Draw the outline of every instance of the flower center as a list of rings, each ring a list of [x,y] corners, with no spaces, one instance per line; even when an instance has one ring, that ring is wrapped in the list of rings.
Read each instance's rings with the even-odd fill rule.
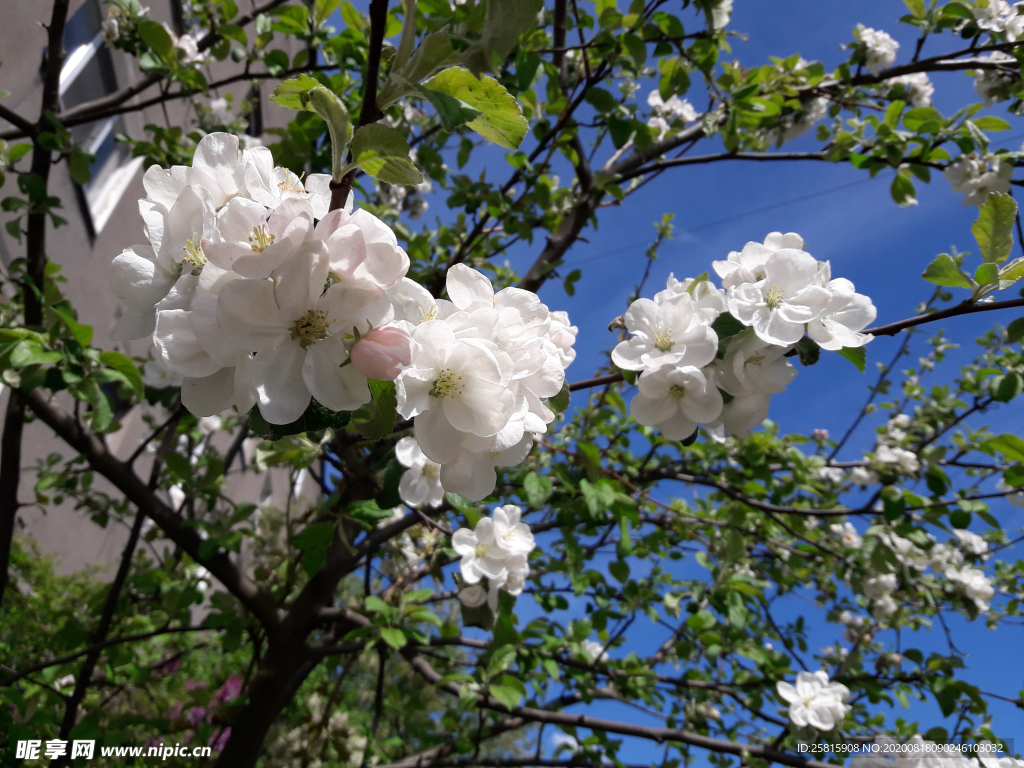
[[[260,224],[253,228],[253,233],[248,237],[248,241],[251,248],[255,253],[261,253],[268,247],[275,242],[275,236],[267,231],[265,224]]]
[[[277,186],[282,190],[282,193],[287,192],[299,193],[300,194],[305,192],[302,181],[302,177],[294,176],[288,173],[283,181],[279,182]]]
[[[672,350],[673,346],[673,342],[670,331],[668,329],[660,328],[655,331],[654,342],[656,348],[662,352],[668,352]]]
[[[427,305],[425,304],[420,306],[420,312],[421,318],[420,323],[439,319],[439,313],[436,305]]]
[[[671,400],[676,401],[682,399],[685,393],[685,388],[680,385],[672,385],[669,389],[669,395]]]
[[[191,265],[192,275],[198,275],[207,261],[207,259],[202,249],[201,241],[198,235],[194,234],[192,239],[188,240],[184,248],[184,254],[182,260],[182,264],[187,264]]]
[[[747,364],[755,365],[760,366],[762,362],[766,359],[766,355],[756,355],[747,359]]]
[[[303,316],[296,321],[291,331],[291,338],[299,341],[300,345],[305,348],[329,336],[327,312],[318,310],[310,310]]]
[[[780,307],[783,302],[783,294],[787,291],[777,284],[771,286],[765,299],[765,304],[770,310],[774,310]]]
[[[422,472],[423,476],[432,478],[439,475],[439,466],[428,462],[428,464],[424,465]]]
[[[462,393],[462,377],[446,368],[442,370],[434,382],[429,394],[431,396],[440,399]]]
[[[488,546],[480,544],[475,547],[474,554],[476,558],[481,559],[487,555]]]

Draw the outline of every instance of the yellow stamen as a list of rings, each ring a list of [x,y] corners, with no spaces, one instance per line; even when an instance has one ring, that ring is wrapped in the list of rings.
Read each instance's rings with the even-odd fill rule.
[[[457,394],[462,394],[462,377],[448,369],[443,369],[439,375],[435,380],[429,394],[431,396],[440,399],[453,396]]]
[[[291,338],[299,341],[304,349],[318,341],[326,338],[330,335],[328,330],[329,324],[326,311],[310,310],[304,316],[296,320],[291,332]]]
[[[248,241],[250,246],[255,253],[261,253],[268,247],[275,242],[275,236],[269,233],[265,224],[260,224],[253,228],[253,234],[248,237]]]

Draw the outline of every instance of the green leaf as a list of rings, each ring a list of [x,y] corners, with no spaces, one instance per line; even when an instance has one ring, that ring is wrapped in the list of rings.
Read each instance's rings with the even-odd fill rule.
[[[141,401],[146,395],[141,373],[131,359],[122,353],[115,351],[109,350],[101,353],[100,362],[121,373],[131,384],[136,400]]]
[[[359,127],[353,136],[351,146],[353,162],[371,176],[391,184],[402,185],[414,185],[422,182],[422,176],[410,159],[410,148],[408,143],[398,131],[380,123],[375,123]]]
[[[938,123],[940,126],[944,124],[944,119],[941,113],[933,107],[922,107],[912,109],[905,113],[903,119],[904,125],[908,130],[916,132],[923,126],[929,123]]]
[[[974,277],[975,281],[982,286],[998,284],[999,280],[999,269],[997,265],[989,263],[982,263],[976,270]]]
[[[353,416],[352,424],[365,439],[377,442],[391,434],[398,419],[396,392],[394,383],[389,381],[382,381],[370,379],[368,383],[372,398],[371,402],[361,407]]]
[[[171,60],[174,49],[174,44],[167,30],[160,24],[153,21],[143,20],[138,23],[137,27],[139,35],[149,48],[163,60],[167,61]]]
[[[975,125],[983,130],[999,132],[1010,129],[1012,125],[1003,119],[993,115],[987,115],[971,120]]]
[[[461,55],[462,62],[477,76],[484,72],[496,73],[523,33],[535,25],[537,17],[543,6],[543,0],[490,0],[487,6],[483,29],[479,40],[468,47]]]
[[[388,645],[397,650],[403,648],[408,642],[405,634],[401,629],[384,627],[380,629],[381,637]]]
[[[960,287],[973,290],[975,286],[973,282],[960,268],[949,254],[940,254],[926,269],[922,275],[925,280],[941,286],[950,287]]]
[[[984,446],[993,451],[997,451],[1001,453],[1010,461],[1024,461],[1024,439],[1012,434],[1007,433],[1000,435],[985,442]]]
[[[90,169],[90,165],[94,158],[92,154],[81,150],[76,147],[68,157],[69,171],[74,182],[81,185],[87,184],[92,178]]]
[[[442,91],[432,90],[420,86],[417,90],[429,100],[434,107],[441,121],[443,130],[450,133],[455,131],[459,126],[472,120],[481,115],[480,111],[462,100]]]
[[[909,207],[917,204],[916,191],[912,181],[906,176],[901,173],[897,173],[893,179],[890,189],[892,199],[901,207]]]
[[[1024,317],[1018,318],[1010,322],[1007,328],[1007,343],[1018,343],[1024,336]]]
[[[848,360],[862,373],[865,371],[866,363],[866,351],[865,347],[861,347],[851,348],[845,347],[837,351],[839,355]]]
[[[278,49],[274,49],[266,52],[263,57],[263,61],[269,73],[273,76],[278,76],[289,68],[289,59],[285,52]],[[300,104],[289,108],[301,108]],[[271,100],[278,101],[272,95]],[[286,95],[281,98],[288,98]]]
[[[715,331],[720,341],[740,333],[744,331],[746,327],[728,312],[724,312],[716,318],[712,325],[712,329]]]
[[[480,115],[467,123],[469,127],[485,138],[507,149],[517,149],[528,131],[529,123],[523,116],[518,102],[498,81],[490,77],[475,78],[468,70],[458,67],[451,67],[439,73],[424,84],[427,89],[444,93],[479,111]]]
[[[527,500],[531,508],[538,509],[542,509],[551,495],[552,491],[552,486],[551,481],[547,478],[539,475],[534,472],[531,472],[524,478],[523,485]]]
[[[801,365],[806,366],[810,366],[816,364],[820,357],[820,348],[818,344],[808,337],[804,336],[796,343],[796,349]]]
[[[34,365],[53,363],[60,361],[62,353],[54,351],[45,351],[38,342],[26,339],[17,344],[10,353],[10,365],[15,368],[21,368]]]
[[[50,310],[66,325],[78,343],[85,347],[91,343],[93,336],[93,330],[91,326],[79,323],[70,314],[54,309]]]
[[[488,678],[494,677],[509,668],[516,658],[516,648],[512,645],[504,645],[494,651],[488,662],[486,671]]]
[[[249,413],[250,429],[254,435],[266,439],[275,440],[292,435],[326,429],[341,430],[348,424],[352,414],[348,412],[334,412],[313,399],[302,416],[295,421],[285,425],[270,424],[264,419],[259,411],[258,406],[254,406]]]
[[[298,77],[281,82],[275,89],[270,98],[273,102],[287,109],[308,110],[313,111],[308,104],[308,95],[311,90],[322,85],[319,81],[305,74],[300,74]]]
[[[509,686],[499,685],[491,685],[488,689],[490,696],[506,707],[507,709],[512,710],[518,707],[521,700],[521,694],[516,689]]]
[[[624,584],[629,580],[630,570],[628,563],[624,560],[615,560],[608,564],[609,571],[614,578],[621,583]]]
[[[1001,268],[998,273],[998,277],[1000,282],[1006,281],[1011,283],[1024,277],[1024,257],[1013,260]],[[1000,286],[1004,288],[1009,286]]]
[[[365,27],[365,22],[362,15],[357,11],[352,3],[347,0],[343,0],[340,4],[339,8],[342,19],[348,28],[354,32],[361,34]]]
[[[996,388],[994,399],[999,402],[1008,402],[1021,394],[1022,389],[1024,389],[1024,379],[1020,374],[1011,371],[1004,376]]]
[[[563,381],[562,387],[558,394],[546,400],[546,403],[550,410],[557,415],[564,413],[569,406],[571,395],[567,381]]]
[[[1007,259],[1011,251],[1013,243],[1012,229],[1015,223],[1017,204],[1009,194],[994,193],[989,195],[985,202],[980,208],[978,220],[972,225],[972,231],[978,244],[983,260],[987,263],[999,264]]]
[[[91,427],[98,432],[106,432],[113,423],[113,411],[107,396],[102,390],[98,382],[93,377],[84,381],[86,398],[92,407],[91,414]]]
[[[299,533],[292,537],[292,544],[303,553],[302,566],[307,575],[311,577],[321,570],[326,560],[326,554],[334,535],[334,523],[320,522],[308,525]]]
[[[381,520],[392,516],[392,509],[381,509],[374,499],[353,502],[346,510],[345,514],[355,519],[369,524],[374,525]]]
[[[904,0],[904,2],[915,18],[921,19],[925,18],[927,13],[924,0]]]

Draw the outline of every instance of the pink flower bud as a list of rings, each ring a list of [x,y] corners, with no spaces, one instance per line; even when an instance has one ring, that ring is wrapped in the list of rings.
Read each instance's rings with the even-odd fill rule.
[[[413,340],[404,330],[394,327],[385,327],[372,330],[360,339],[350,351],[350,358],[357,371],[368,378],[383,380],[394,380],[399,372],[399,366],[410,365],[413,348]]]

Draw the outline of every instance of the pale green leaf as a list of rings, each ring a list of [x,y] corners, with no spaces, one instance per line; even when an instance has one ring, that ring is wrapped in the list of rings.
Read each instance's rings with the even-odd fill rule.
[[[940,254],[926,269],[922,275],[925,280],[944,287],[961,287],[973,290],[975,286],[973,282],[960,268],[949,254]]]
[[[978,220],[972,225],[972,231],[978,244],[983,260],[987,263],[1000,264],[1008,258],[1013,244],[1013,230],[1017,209],[1016,203],[1009,194],[994,193],[989,195],[985,202],[980,208]]]
[[[478,110],[481,114],[468,123],[469,127],[485,138],[508,149],[517,149],[528,131],[529,123],[523,116],[518,101],[496,80],[490,77],[484,77],[478,80],[468,70],[458,67],[452,67],[439,73],[424,85],[427,89],[444,93]]]
[[[351,147],[353,162],[370,175],[385,182],[398,185],[414,185],[422,182],[422,176],[410,159],[410,147],[404,137],[396,130],[379,123],[375,123],[358,128],[353,137]]]

